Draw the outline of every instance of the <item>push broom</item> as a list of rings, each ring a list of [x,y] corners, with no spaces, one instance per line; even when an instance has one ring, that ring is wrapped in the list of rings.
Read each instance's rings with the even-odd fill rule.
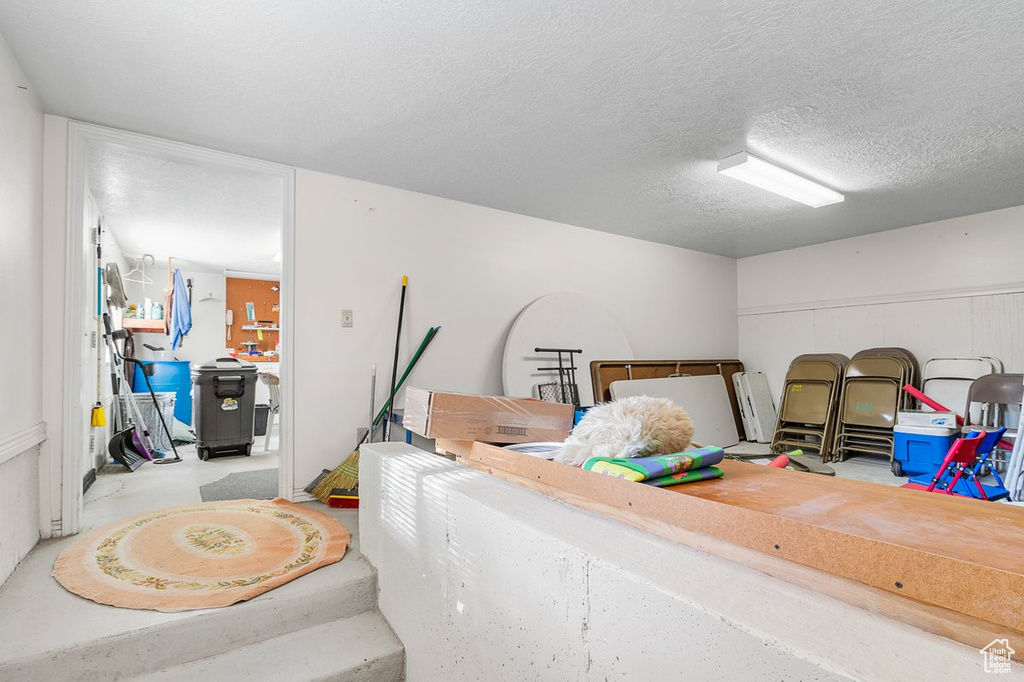
[[[343,496],[337,495],[334,506],[354,506],[358,498],[354,491],[358,484],[359,449],[372,435],[384,419],[390,407],[391,400],[389,398],[377,413],[369,428],[357,444],[353,452],[334,470],[325,470],[311,483],[304,490],[327,504],[331,504],[332,492],[337,491],[351,491],[351,494]],[[437,326],[429,330],[401,376],[396,383],[395,392],[399,390],[441,328]]]

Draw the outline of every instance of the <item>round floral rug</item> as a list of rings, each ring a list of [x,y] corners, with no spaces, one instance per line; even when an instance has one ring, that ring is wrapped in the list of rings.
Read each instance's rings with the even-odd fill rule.
[[[342,560],[350,540],[350,531],[328,514],[280,499],[271,501],[250,499],[201,503],[152,511],[124,519],[84,534],[62,551],[55,564],[52,576],[71,592],[94,601],[123,608],[150,609],[168,612],[227,606],[251,598],[323,566]]]

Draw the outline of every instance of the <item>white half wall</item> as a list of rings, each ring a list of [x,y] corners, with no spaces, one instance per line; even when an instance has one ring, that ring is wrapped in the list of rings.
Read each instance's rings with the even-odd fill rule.
[[[789,362],[800,353],[839,352],[848,355],[872,346],[899,346],[911,350],[921,363],[932,357],[959,355],[989,355],[1001,359],[1007,372],[1024,372],[1024,272],[1018,263],[1024,250],[1024,206],[1021,206],[738,260],[737,264],[739,356],[748,371],[765,371],[777,403]]]
[[[360,549],[378,570],[379,607],[406,648],[408,682],[558,680],[574,681],[811,680],[980,679],[983,675],[979,651],[739,564],[654,536],[401,443],[365,445],[360,458]]]
[[[5,358],[0,401],[0,583],[4,582],[39,539],[39,445],[45,435],[42,411],[42,341],[43,309],[41,292],[43,275],[42,211],[43,181],[43,114],[34,92],[6,45],[0,37],[0,209],[0,320],[4,321],[4,333],[0,335],[0,357]]]
[[[723,258],[302,169],[296,174],[295,282],[296,310],[295,387],[296,485],[303,486],[324,468],[335,468],[356,444],[356,429],[367,424],[371,364],[378,363],[377,405],[382,405],[390,381],[402,276],[410,276],[400,356],[403,369],[431,325],[443,327],[407,383],[418,387],[493,395],[501,395],[501,360],[506,334],[520,311],[533,300],[551,292],[578,291],[600,300],[622,325],[638,358],[736,357],[735,259]],[[341,309],[353,309],[354,327],[341,328]]]

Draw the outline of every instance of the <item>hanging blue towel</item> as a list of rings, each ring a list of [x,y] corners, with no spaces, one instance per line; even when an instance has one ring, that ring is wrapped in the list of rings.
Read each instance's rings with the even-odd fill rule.
[[[179,269],[174,270],[174,287],[170,325],[171,345],[172,350],[176,350],[181,346],[183,338],[190,332],[192,321],[187,289]]]

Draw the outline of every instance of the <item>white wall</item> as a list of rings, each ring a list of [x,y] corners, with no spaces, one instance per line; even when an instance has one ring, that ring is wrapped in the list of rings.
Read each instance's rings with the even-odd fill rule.
[[[1019,264],[1024,248],[1024,206],[1021,206],[738,260],[739,357],[749,371],[764,371],[777,401],[789,362],[799,354],[811,352],[839,352],[848,355],[872,346],[901,346],[913,351],[921,363],[932,357],[972,354],[1000,357],[1007,372],[1024,372],[1024,273]]]
[[[334,468],[355,445],[356,429],[368,421],[370,364],[378,363],[378,406],[389,384],[402,276],[409,275],[401,358],[403,368],[430,326],[443,327],[408,382],[414,386],[486,394],[501,394],[501,356],[507,332],[521,309],[540,296],[557,291],[581,291],[603,302],[624,328],[638,358],[736,357],[735,260],[652,243],[301,169],[296,174],[295,318],[295,484],[301,488],[323,468]],[[341,309],[354,310],[354,328],[341,328]]]
[[[5,358],[3,379],[0,385],[0,584],[6,579],[39,538],[38,446],[45,433],[42,411],[41,377],[42,357],[42,224],[43,115],[35,95],[4,42],[0,39],[0,212],[0,320],[4,320],[4,333],[0,335],[0,357]]]
[[[42,305],[44,310],[42,344],[42,357],[47,359],[42,368],[43,417],[47,426],[47,440],[42,444],[39,475],[40,531],[43,537],[60,534],[62,521],[62,494],[64,418],[63,409],[65,399],[64,382],[65,285],[67,230],[68,119],[44,115],[43,209],[43,262]]]
[[[172,352],[177,359],[201,362],[224,355],[226,339],[225,316],[226,280],[222,268],[218,269],[213,266],[204,269],[197,266],[183,264],[178,266],[185,281],[191,278],[193,283],[192,328],[179,349]],[[163,305],[163,289],[166,285],[167,260],[158,260],[155,266],[147,267],[147,274],[155,283],[147,286],[133,282],[125,282],[126,292],[130,302],[140,304],[146,296]],[[154,355],[142,345],[145,343],[171,351],[171,339],[166,334],[137,334],[136,355],[141,359],[151,359]]]
[[[214,358],[223,357],[226,345],[225,307],[226,293],[226,279],[223,274],[183,270],[183,276],[193,280],[192,328],[183,345],[175,354],[179,358],[201,363]]]
[[[360,456],[360,549],[378,570],[379,607],[405,646],[408,682],[558,680],[585,682],[604,680],[682,681],[701,680],[957,680],[981,678],[978,650],[895,620],[680,543],[669,541],[402,444],[392,443],[366,446]]]

